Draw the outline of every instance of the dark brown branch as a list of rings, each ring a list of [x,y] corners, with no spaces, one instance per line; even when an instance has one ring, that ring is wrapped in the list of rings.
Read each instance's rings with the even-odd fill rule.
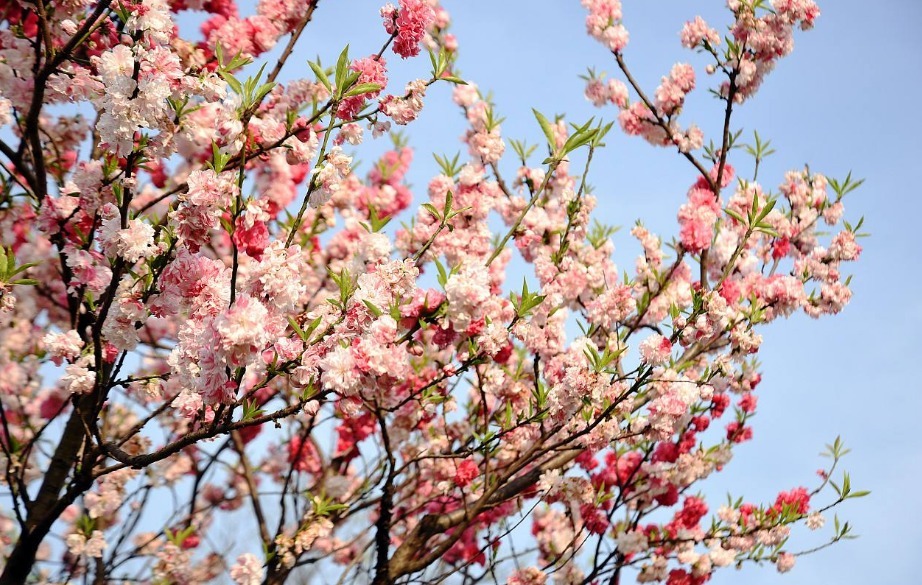
[[[376,410],[376,414],[381,431],[383,447],[385,452],[388,471],[382,490],[379,506],[379,512],[377,521],[375,538],[376,554],[375,576],[372,585],[387,585],[391,584],[389,555],[390,543],[390,533],[393,508],[394,484],[396,477],[396,463],[389,437],[386,421],[380,410]]]
[[[653,103],[645,93],[630,72],[620,52],[615,51],[613,53],[619,67],[631,86],[654,117],[655,124],[665,131],[668,137],[677,147],[676,138],[668,124],[657,114],[656,109]],[[702,164],[694,155],[689,152],[684,152],[680,149],[679,151],[698,171],[709,183],[713,187],[714,183],[709,174]],[[716,187],[713,191],[717,192]]]

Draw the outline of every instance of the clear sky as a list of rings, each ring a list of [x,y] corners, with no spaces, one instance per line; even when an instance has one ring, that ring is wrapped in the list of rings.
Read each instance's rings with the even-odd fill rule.
[[[702,487],[714,504],[729,490],[752,501],[773,499],[778,490],[814,484],[814,471],[826,463],[817,454],[840,433],[853,452],[843,461],[856,489],[872,489],[872,495],[842,507],[842,519],[852,521],[861,537],[799,560],[794,572],[780,576],[771,566],[738,574],[729,569],[716,574],[715,583],[857,584],[919,582],[915,558],[922,549],[920,481],[922,477],[922,395],[915,370],[916,334],[922,327],[918,236],[920,211],[917,170],[922,164],[922,126],[916,108],[921,93],[922,1],[824,0],[816,29],[796,36],[796,50],[770,75],[758,96],[742,108],[735,125],[771,139],[777,151],[759,175],[765,187],[776,188],[785,172],[809,163],[812,169],[840,179],[851,169],[866,185],[846,200],[846,218],[855,220],[864,214],[871,237],[861,242],[865,253],[853,269],[854,300],[841,315],[817,321],[802,317],[780,322],[763,331],[763,378],[754,441],[740,447],[729,468]],[[578,77],[589,66],[615,73],[612,56],[584,34],[584,11],[576,0],[446,0],[461,47],[460,71],[484,90],[493,92],[499,113],[505,117],[503,136],[537,141],[540,136],[529,109],[533,106],[548,114],[566,112],[574,122],[599,114],[613,120],[617,111],[593,109],[582,96],[583,83]],[[675,213],[694,177],[694,170],[676,154],[618,134],[612,136],[589,177],[600,200],[599,217],[607,223],[629,227],[638,218],[666,237],[676,233]],[[701,58],[678,45],[681,23],[699,13],[713,24],[727,22],[722,0],[626,0],[624,12],[631,39],[625,57],[640,81],[651,91],[675,61],[689,61],[701,67]],[[322,1],[315,20],[302,39],[301,50],[286,68],[283,78],[310,76],[305,60],[318,54],[330,64],[347,41],[355,57],[375,52],[384,40],[377,12],[381,0],[351,0],[347,2]],[[419,192],[437,171],[430,153],[453,153],[464,148],[458,138],[464,126],[445,89],[433,88],[419,121],[407,131],[418,157],[410,176]],[[715,137],[721,105],[698,89],[685,115]],[[402,63],[391,53],[393,93],[410,79],[428,75],[428,58]],[[616,238],[618,265],[631,269],[638,247],[623,234]],[[360,157],[368,163],[372,157],[363,146]],[[702,73],[699,88],[708,80]]]

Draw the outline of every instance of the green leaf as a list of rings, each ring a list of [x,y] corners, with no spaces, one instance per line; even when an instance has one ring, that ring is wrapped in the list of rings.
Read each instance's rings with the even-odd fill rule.
[[[292,328],[304,342],[308,342],[308,335],[298,324],[296,320],[293,317],[289,316],[287,318],[289,324]]]
[[[590,127],[594,121],[594,119],[590,119],[587,123],[580,127],[575,127],[575,131],[566,141],[563,148],[563,153],[567,154],[588,143],[593,139],[597,131],[596,129],[590,129]]]
[[[332,85],[324,69],[320,67],[319,63],[316,63],[312,61],[308,61],[308,64],[314,73],[318,80],[327,90],[332,92]]]
[[[432,76],[437,78],[438,72],[438,63],[437,58],[434,52],[430,49],[427,50],[429,56],[432,67]]]
[[[536,149],[538,145],[528,145],[523,141],[513,139],[509,141],[514,150],[524,166],[526,164],[527,160]]]
[[[556,152],[557,151],[555,135],[547,118],[537,110],[533,108],[533,112],[547,140],[548,145],[552,152]]]
[[[216,174],[220,174],[224,169],[231,158],[229,154],[222,153],[217,143],[213,141],[212,146],[212,151],[213,155],[212,160],[208,164]]]
[[[270,92],[275,88],[276,84],[275,82],[267,82],[258,88],[254,96],[252,101],[254,105],[261,103],[262,99]]]
[[[766,217],[774,208],[777,202],[776,198],[771,200],[767,201],[766,205],[761,209],[760,213],[757,218],[757,221],[760,221]]]
[[[309,335],[313,333],[319,326],[322,322],[322,317],[317,317],[309,324],[305,331],[306,334]]]
[[[538,306],[545,300],[546,295],[539,295],[529,291],[527,284],[527,280],[523,279],[523,285],[521,294],[517,297],[514,293],[510,293],[510,299],[516,313],[517,317],[522,318],[526,317]]]
[[[460,151],[454,155],[453,159],[449,159],[447,155],[441,156],[443,155],[433,154],[433,155],[443,174],[449,177],[454,178],[461,171],[461,165],[459,165]]]
[[[429,203],[424,203],[420,206],[424,209],[434,217],[437,221],[441,222],[442,217],[437,209],[433,204]]]
[[[217,41],[215,45],[214,53],[219,67],[223,67],[224,63],[223,48],[220,42],[221,41]]]
[[[747,224],[746,220],[737,212],[729,208],[725,208],[724,211],[725,213],[742,224]]]
[[[234,75],[223,69],[219,69],[218,72],[220,76],[224,79],[235,93],[239,95],[243,94],[243,86],[240,82]]]
[[[373,206],[369,205],[369,225],[371,233],[378,233],[391,221],[392,217],[388,216],[382,217],[378,215],[377,209]]]
[[[354,86],[346,93],[344,97],[350,97],[370,93],[381,90],[381,86],[377,84],[373,83],[362,83]]]
[[[593,146],[597,148],[605,145],[600,141],[606,136],[613,126],[613,122],[609,122],[603,126],[601,120],[599,126],[597,129],[592,141]]]
[[[346,46],[338,58],[335,70],[336,93],[341,97],[346,87],[346,77],[348,70],[349,60],[348,53],[349,47],[347,44]]]
[[[189,526],[182,530],[172,531],[169,529],[165,529],[165,534],[170,542],[175,545],[181,547],[186,538],[193,534],[195,529],[193,526]]]
[[[443,218],[448,219],[452,210],[453,195],[451,190],[448,190],[446,194],[445,202],[443,210]]]
[[[243,405],[243,412],[242,421],[246,421],[254,419],[260,416],[264,413],[264,410],[260,409],[256,400],[246,400]]]
[[[376,318],[380,317],[383,313],[383,311],[375,305],[369,300],[363,300],[363,302],[369,310]]]
[[[851,170],[844,181],[842,182],[832,178],[829,179],[829,184],[837,194],[837,200],[841,200],[844,196],[858,188],[864,183],[864,179],[852,180]]]
[[[449,275],[444,265],[436,258],[435,263],[438,273],[438,281],[440,285],[444,288],[446,286]]]

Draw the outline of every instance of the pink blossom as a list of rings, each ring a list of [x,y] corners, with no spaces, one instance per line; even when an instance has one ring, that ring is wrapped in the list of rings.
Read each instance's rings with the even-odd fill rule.
[[[411,82],[406,86],[406,94],[402,97],[396,97],[392,95],[386,95],[380,101],[382,112],[399,125],[405,125],[415,120],[419,113],[423,107],[423,98],[425,95],[427,86],[424,80],[419,79]]]
[[[726,435],[728,440],[734,443],[741,443],[752,439],[753,431],[751,427],[745,426],[738,422],[735,421],[728,424],[726,428]]]
[[[779,573],[784,573],[790,571],[794,566],[796,562],[796,557],[792,554],[787,552],[783,552],[778,555],[776,561],[776,567]]]
[[[364,123],[376,136],[417,119],[444,80],[419,79],[386,96],[387,63],[375,54],[347,64],[348,73],[374,91],[341,99],[303,67],[274,80],[254,103],[248,77],[263,64],[257,59],[310,21],[316,1],[258,0],[245,10],[234,0],[121,0],[99,15],[94,1],[58,2],[43,20],[28,10],[0,10],[0,123],[10,130],[5,184],[12,188],[0,207],[1,267],[27,267],[0,284],[0,441],[23,491],[34,492],[49,482],[48,449],[67,450],[60,478],[94,475],[92,486],[69,481],[64,501],[19,510],[60,542],[64,572],[88,579],[112,538],[148,560],[152,580],[165,583],[258,582],[315,561],[320,575],[341,564],[346,579],[372,580],[362,525],[388,519],[392,554],[456,568],[476,562],[515,585],[579,583],[599,577],[574,560],[603,538],[612,566],[636,565],[639,582],[702,585],[714,571],[765,550],[782,571],[791,563],[780,550],[794,523],[821,526],[807,487],[783,492],[765,507],[735,503],[710,513],[695,484],[724,468],[738,444],[753,437],[763,325],[801,309],[812,318],[841,311],[851,298],[845,263],[861,257],[856,226],[837,227],[844,214],[838,184],[806,168],[785,174],[777,190],[740,180],[724,209],[723,191],[737,183],[733,163],[739,151],[698,153],[715,121],[679,121],[697,78],[692,65],[676,63],[655,89],[638,85],[634,103],[626,83],[590,71],[584,96],[597,107],[613,106],[624,131],[693,161],[729,158],[694,180],[677,214],[677,233],[658,236],[639,223],[631,230],[640,251],[632,265],[617,267],[611,229],[593,223],[593,212],[612,200],[583,181],[586,144],[562,161],[538,149],[502,178],[506,139],[492,101],[472,84],[454,86],[451,97],[466,122],[458,158],[439,159],[440,173],[414,191],[413,152],[399,133],[357,173]],[[682,27],[681,43],[704,57],[717,96],[745,102],[793,47],[796,30],[812,27],[819,12],[812,0],[773,0],[765,6],[729,0],[731,52],[714,54],[722,38],[699,16]],[[460,63],[449,14],[437,0],[396,0],[380,10],[393,50],[404,59],[429,49],[453,76]],[[286,505],[282,525],[270,527],[271,560],[256,552],[228,560],[200,548],[242,512],[253,512],[248,500]],[[618,0],[583,0],[588,34],[620,59],[629,37]],[[156,535],[135,529],[165,492],[192,497]],[[502,531],[527,515],[532,519],[528,562],[504,554]],[[422,559],[416,541],[433,518],[446,547],[437,557]],[[574,120],[559,115],[545,129],[553,151],[575,136]],[[189,10],[203,13],[201,36],[189,36],[174,15]],[[0,548],[17,546],[16,519],[0,513]],[[376,491],[387,473],[395,473],[389,520]],[[776,206],[755,233],[740,219],[771,202]],[[523,312],[515,283],[523,267],[535,302]],[[3,571],[27,569],[50,554],[43,550]],[[421,566],[396,580],[416,579],[438,570]],[[87,435],[108,448],[74,450]]]
[[[815,19],[820,16],[820,11],[814,0],[772,0],[772,4],[775,10],[787,20],[791,22],[796,22],[800,21],[800,26],[803,30],[807,30],[813,27]]]
[[[660,85],[655,91],[655,105],[660,115],[668,117],[673,115],[683,106],[685,97],[695,86],[695,78],[694,69],[688,64],[677,63],[673,66],[668,76],[663,77]]]
[[[270,333],[266,326],[269,315],[267,308],[259,301],[247,295],[241,295],[231,307],[216,319],[214,325],[220,349],[228,356],[229,363],[235,366],[242,366],[252,360],[255,355],[263,350],[270,340]]]
[[[853,261],[858,259],[862,251],[862,247],[858,245],[854,233],[850,231],[842,231],[835,236],[832,241],[828,251],[830,257],[840,261]]]
[[[621,0],[581,0],[582,5],[590,12],[585,21],[588,34],[606,46],[612,51],[618,52],[624,49],[627,44],[629,37],[627,30],[621,23]]]
[[[263,252],[269,244],[270,235],[265,221],[254,221],[248,227],[246,218],[242,216],[237,218],[232,239],[237,248],[252,258],[259,260],[262,256]]]
[[[528,567],[524,569],[517,570],[510,575],[506,582],[506,585],[545,585],[547,581],[547,577],[545,573],[536,567]]]
[[[101,558],[104,551],[108,546],[105,540],[103,532],[99,530],[93,530],[89,539],[84,534],[76,533],[68,535],[66,542],[69,552],[74,555],[85,555],[92,558]]]
[[[61,377],[59,383],[64,389],[73,394],[86,394],[93,390],[96,379],[95,373],[87,368],[89,364],[86,360],[80,360],[76,363],[67,365],[64,373]]]
[[[79,356],[81,350],[84,346],[84,342],[80,337],[78,332],[74,330],[70,330],[60,333],[49,333],[44,336],[43,341],[55,365],[60,366],[65,359],[70,361]]]
[[[368,100],[377,97],[386,86],[388,81],[386,63],[383,57],[370,56],[353,62],[350,67],[354,71],[360,74],[355,84],[377,84],[380,89],[370,92],[346,98],[340,104],[337,110],[337,116],[344,120],[352,120],[365,105]]]
[[[12,104],[8,99],[0,97],[0,126],[4,126],[9,125],[12,120]]]
[[[609,98],[605,84],[603,84],[601,80],[595,79],[590,79],[587,83],[585,91],[585,95],[588,100],[593,103],[596,107],[600,107],[606,104]]]
[[[476,462],[471,459],[465,459],[458,465],[454,480],[455,484],[460,487],[464,487],[470,484],[479,474],[479,470]]]
[[[313,474],[320,473],[322,463],[312,442],[302,440],[301,437],[296,435],[291,440],[288,444],[288,461],[292,464],[292,468],[296,470]]]
[[[384,20],[384,27],[389,34],[396,35],[392,50],[403,58],[415,56],[420,52],[419,44],[435,17],[432,7],[426,0],[400,0],[398,9],[390,3],[381,8],[381,15]]]
[[[684,248],[690,252],[697,253],[710,247],[714,234],[714,227],[721,212],[719,200],[709,188],[693,187],[688,194],[689,201],[680,207],[678,217],[681,229],[680,236]]]
[[[587,313],[592,322],[610,329],[617,323],[626,319],[636,308],[636,302],[632,295],[631,287],[620,285],[608,288],[598,297],[587,304]]]
[[[236,563],[230,570],[230,576],[237,585],[259,585],[263,580],[263,563],[254,555],[250,553],[246,553],[239,556]]]
[[[672,345],[667,337],[657,334],[653,334],[645,339],[639,346],[640,353],[644,362],[653,365],[659,365],[664,363],[669,359],[672,349]]]
[[[116,212],[116,216],[110,216],[103,220],[100,232],[100,242],[106,255],[119,256],[131,263],[153,256],[158,251],[154,243],[154,228],[148,224],[136,219],[128,220],[126,229],[119,229],[119,219]]]
[[[342,152],[341,147],[335,146],[326,154],[323,165],[314,168],[316,188],[310,197],[310,203],[312,207],[318,207],[329,201],[337,190],[341,188],[346,178],[351,172],[352,158]]]
[[[618,551],[625,555],[641,552],[648,549],[648,539],[641,531],[628,531],[619,533],[616,539],[616,543]]]
[[[680,34],[682,45],[692,50],[702,43],[707,43],[713,47],[720,44],[721,39],[717,31],[710,27],[700,16],[696,16],[693,21],[686,22]]]

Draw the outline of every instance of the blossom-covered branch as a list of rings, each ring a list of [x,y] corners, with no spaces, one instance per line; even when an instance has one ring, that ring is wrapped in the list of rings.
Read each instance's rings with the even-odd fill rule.
[[[380,7],[379,52],[356,57],[344,48],[321,47],[293,81],[278,81],[324,13],[323,1],[259,0],[248,8],[229,0],[128,0],[72,2],[12,0],[0,10],[0,285],[0,583],[106,581],[280,583],[303,575],[324,582],[468,582],[489,576],[513,585],[593,583],[634,571],[639,582],[699,585],[724,566],[768,562],[787,572],[797,557],[826,547],[795,548],[794,528],[823,529],[831,510],[863,494],[837,467],[846,450],[837,439],[816,488],[781,486],[775,501],[709,503],[702,488],[754,434],[762,326],[798,312],[817,317],[839,313],[852,297],[845,266],[859,258],[862,221],[844,222],[843,200],[861,181],[835,180],[807,168],[778,177],[775,192],[756,181],[769,143],[744,144],[733,117],[793,47],[794,31],[812,28],[820,12],[812,0],[729,0],[725,35],[695,16],[680,31],[681,46],[705,55],[719,133],[705,146],[704,124],[680,122],[687,96],[701,84],[692,64],[676,63],[652,92],[631,73],[628,29],[618,0],[584,0],[587,33],[603,45],[597,57],[618,67],[618,79],[590,70],[585,97],[600,108],[600,119],[576,121],[533,112],[538,147],[506,138],[497,105],[457,72],[458,46],[448,13],[437,0],[403,0]],[[612,228],[592,219],[600,196],[590,185],[604,141],[615,139],[615,118],[625,134],[671,148],[691,164],[687,202],[680,206],[672,243],[638,223],[630,230],[642,250],[629,271],[615,265]],[[433,84],[448,84],[465,126],[463,156],[436,156],[440,172],[415,194],[407,179],[415,154],[393,125],[417,124]],[[366,136],[394,143],[366,169],[354,164]],[[198,35],[180,34],[176,18],[186,10],[203,13]],[[390,90],[394,54],[419,73]],[[833,517],[828,545],[851,537],[851,526]]]

